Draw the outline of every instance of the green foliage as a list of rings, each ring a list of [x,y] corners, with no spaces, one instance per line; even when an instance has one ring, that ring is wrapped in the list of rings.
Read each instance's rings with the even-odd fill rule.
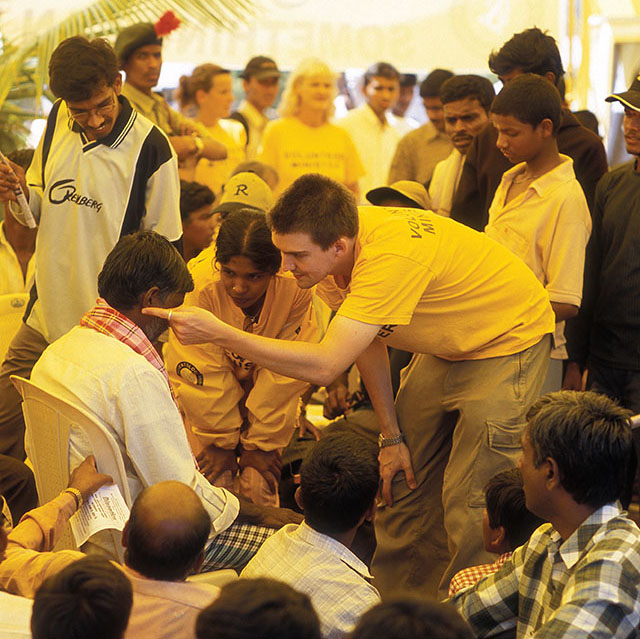
[[[29,133],[24,123],[41,114],[42,95],[49,97],[46,85],[48,60],[56,46],[63,40],[74,35],[85,35],[89,37],[109,37],[130,24],[141,21],[154,22],[169,8],[179,17],[183,25],[201,28],[230,29],[252,16],[254,8],[254,0],[98,0],[81,10],[76,11],[43,32],[23,35],[20,41],[12,41],[0,22],[0,141],[0,148],[5,152],[24,146],[25,136]]]

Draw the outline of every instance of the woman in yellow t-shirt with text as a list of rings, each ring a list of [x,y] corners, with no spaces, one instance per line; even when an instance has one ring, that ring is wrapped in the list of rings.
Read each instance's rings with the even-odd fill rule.
[[[320,173],[341,182],[357,195],[357,181],[365,172],[357,151],[351,138],[345,130],[329,122],[334,112],[333,100],[336,94],[336,77],[326,64],[316,59],[309,59],[302,62],[289,78],[278,110],[282,118],[269,123],[265,130],[259,160],[274,167],[279,175],[278,194],[288,187],[297,178],[306,173]]]

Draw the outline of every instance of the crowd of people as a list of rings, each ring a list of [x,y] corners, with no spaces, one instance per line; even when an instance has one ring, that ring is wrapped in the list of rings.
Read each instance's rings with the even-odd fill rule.
[[[582,125],[563,100],[563,63],[554,38],[535,27],[516,34],[491,54],[488,68],[503,82],[498,94],[487,77],[435,69],[421,82],[384,61],[373,64],[362,74],[362,104],[334,120],[337,76],[321,59],[304,59],[288,77],[276,111],[283,75],[273,58],[251,57],[241,75],[244,99],[233,112],[232,73],[215,63],[202,64],[180,79],[174,109],[155,88],[161,72],[163,37],[151,22],[123,28],[114,43],[77,36],[61,41],[49,60],[49,88],[56,97],[36,151],[12,156],[0,169],[4,221],[0,227],[0,294],[30,293],[25,315],[0,368],[0,483],[4,521],[0,534],[0,611],[35,639],[60,637],[209,639],[385,637],[455,639],[478,637],[637,637],[640,624],[640,530],[624,509],[633,498],[637,460],[631,416],[640,411],[640,348],[636,184],[640,151],[640,76],[627,91],[606,98],[624,106],[624,138],[633,162],[609,171],[602,140]],[[86,433],[73,426],[68,441],[69,486],[51,502],[38,504],[19,396],[10,376],[27,377],[40,388],[88,412],[110,432],[121,451],[132,505],[122,536],[123,565],[111,534],[95,533],[80,550],[52,550],[71,518],[111,477],[99,472]],[[307,403],[323,387],[328,425],[317,430],[306,418]],[[239,575],[222,588],[190,577],[224,568]],[[417,91],[429,121],[422,125],[405,114]],[[283,479],[291,450],[301,453],[289,496]],[[28,229],[16,188],[23,189],[38,229]],[[355,364],[362,388],[351,388],[346,373]]]

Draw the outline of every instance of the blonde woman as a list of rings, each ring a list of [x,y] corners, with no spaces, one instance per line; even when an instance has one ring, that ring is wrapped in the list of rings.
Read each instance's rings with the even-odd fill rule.
[[[329,122],[334,112],[333,101],[337,92],[335,76],[326,64],[316,59],[309,59],[302,62],[288,79],[279,108],[282,118],[267,124],[263,138],[263,145],[259,160],[275,168],[280,178],[277,193],[282,192],[297,178],[306,173],[319,173],[337,180],[357,194],[357,181],[365,172],[354,143],[346,131]]]
[[[233,100],[231,72],[217,65],[208,63],[197,66],[193,71],[191,76],[181,76],[178,98],[182,110],[195,107],[196,111],[196,118],[213,138],[227,147],[227,157],[223,160],[200,159],[192,168],[192,174],[188,179],[209,187],[215,194],[219,193],[236,165],[245,160],[246,133],[242,124],[228,118]]]

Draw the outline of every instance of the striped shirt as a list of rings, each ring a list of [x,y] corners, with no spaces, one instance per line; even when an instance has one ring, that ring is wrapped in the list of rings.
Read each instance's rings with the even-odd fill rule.
[[[451,601],[471,625],[478,638],[511,627],[517,622],[517,638],[542,637],[548,639],[597,637],[622,638],[637,637],[640,620],[640,530],[616,504],[607,504],[590,515],[565,542],[550,524],[544,524],[534,532],[528,543],[518,548],[498,572],[483,579],[476,585],[457,594]]]
[[[97,296],[97,276],[107,255],[121,236],[142,229],[154,230],[174,241],[182,235],[179,211],[179,182],[176,156],[162,131],[133,109],[125,97],[120,96],[120,112],[110,133],[99,140],[89,140],[71,118],[65,102],[58,99],[49,115],[46,131],[37,148],[26,176],[29,188],[29,204],[39,225],[35,256],[35,282],[27,323],[51,342],[70,330],[93,305]]]

